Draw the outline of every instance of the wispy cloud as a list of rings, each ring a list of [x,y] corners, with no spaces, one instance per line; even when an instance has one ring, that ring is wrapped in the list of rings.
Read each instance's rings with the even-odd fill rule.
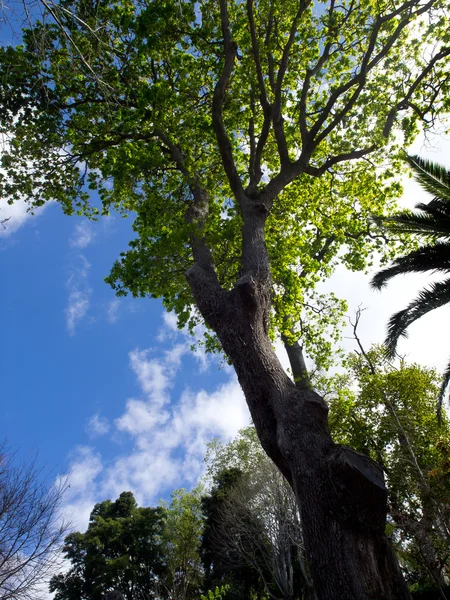
[[[90,437],[98,437],[106,435],[110,430],[110,425],[108,419],[99,415],[99,413],[95,413],[89,420],[86,426],[86,431]]]
[[[90,513],[98,499],[98,479],[104,469],[101,456],[88,446],[78,446],[72,454],[72,458],[71,465],[68,472],[64,477],[68,482],[68,487],[65,493],[61,510],[63,517],[70,522],[73,528],[81,530],[85,529],[88,523]]]
[[[113,324],[117,322],[119,314],[120,300],[117,298],[115,298],[109,302],[106,313],[106,318],[109,323]]]
[[[73,235],[69,241],[69,245],[76,248],[83,249],[87,247],[94,240],[95,234],[92,223],[86,220],[84,220],[75,226]]]
[[[86,315],[90,306],[90,298],[92,291],[88,284],[88,278],[89,270],[91,265],[83,255],[79,255],[78,258],[79,265],[71,268],[69,274],[66,284],[69,293],[67,306],[65,310],[67,329],[70,335],[74,335],[78,324]]]

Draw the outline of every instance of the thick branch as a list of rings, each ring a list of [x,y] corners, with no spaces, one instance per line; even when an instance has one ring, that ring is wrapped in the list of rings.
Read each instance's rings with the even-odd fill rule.
[[[260,102],[264,112],[269,106],[266,89],[264,81],[260,57],[258,41],[257,39],[253,11],[253,0],[247,0],[247,12],[250,29],[252,46],[252,50],[256,71],[260,95]]]
[[[286,140],[285,136],[281,106],[283,80],[288,66],[289,56],[297,32],[298,24],[302,16],[309,5],[311,0],[301,0],[299,8],[293,20],[288,40],[284,48],[278,72],[274,91],[275,95],[272,115],[274,131],[281,163],[282,166],[290,162]]]
[[[321,167],[308,166],[303,170],[310,175],[318,177],[322,175],[329,169],[336,164],[340,162],[359,159],[373,152],[377,149],[377,146],[373,145],[369,147],[364,149],[356,150],[329,158]]]
[[[213,124],[224,168],[230,184],[233,193],[238,200],[242,197],[243,189],[241,181],[234,162],[232,147],[230,140],[226,132],[223,120],[223,106],[227,87],[232,73],[236,52],[236,45],[232,40],[229,22],[227,6],[227,0],[220,0],[220,11],[222,28],[224,52],[224,64],[222,72],[216,85],[214,91],[212,106],[212,114]]]
[[[311,384],[303,353],[303,349],[299,342],[297,341],[292,344],[288,341],[286,337],[282,335],[282,338],[289,360],[295,384],[298,389],[303,390],[311,390]]]
[[[192,175],[185,166],[184,157],[180,149],[165,133],[160,130],[156,129],[153,134],[160,139],[170,152],[171,158],[185,178],[188,184],[193,197],[193,202],[185,214],[186,222],[193,225],[191,236],[191,244],[194,260],[197,266],[201,268],[204,273],[203,278],[214,288],[216,293],[222,290],[218,280],[211,252],[203,236],[203,230],[209,211],[209,196],[207,192],[200,184],[197,177]]]

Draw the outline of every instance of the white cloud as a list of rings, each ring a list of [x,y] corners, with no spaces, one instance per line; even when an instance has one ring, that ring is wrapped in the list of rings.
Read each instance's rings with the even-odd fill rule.
[[[147,498],[161,494],[172,485],[195,484],[203,470],[203,459],[208,441],[215,437],[225,440],[231,440],[238,430],[249,423],[249,413],[240,387],[234,375],[212,392],[185,389],[176,401],[171,397],[170,391],[181,363],[181,358],[186,352],[184,344],[178,344],[170,351],[166,351],[161,358],[151,358],[151,350],[136,350],[130,353],[130,365],[136,375],[144,398],[127,400],[124,414],[114,422],[118,430],[131,436],[137,450],[111,467],[107,488],[112,488],[119,471],[121,482],[116,489],[138,489]],[[147,460],[150,468],[143,467]]]
[[[211,391],[185,388],[174,395],[173,391],[182,367],[191,368],[184,362],[192,359],[183,333],[178,331],[173,346],[168,349],[135,349],[129,353],[130,367],[134,373],[140,391],[136,396],[127,400],[123,411],[107,432],[108,423],[97,414],[90,419],[87,429],[97,433],[105,433],[122,442],[121,449],[127,441],[132,443],[132,449],[116,456],[105,465],[99,455],[89,448],[78,448],[70,471],[71,495],[67,498],[65,511],[71,511],[77,523],[87,523],[88,515],[94,504],[107,498],[116,498],[123,490],[132,490],[140,504],[149,505],[157,503],[161,497],[166,497],[174,488],[194,486],[203,473],[206,445],[214,436],[224,441],[230,441],[241,427],[248,425],[250,417],[241,389],[234,375],[228,372],[226,381]]]
[[[67,328],[70,335],[75,335],[76,326],[84,317],[88,311],[90,304],[89,298],[90,296],[90,291],[75,290],[69,294],[68,305],[65,310]]]
[[[166,392],[170,385],[170,372],[166,365],[158,359],[148,359],[152,349],[140,350],[137,349],[129,353],[130,365],[136,376],[143,392],[149,396],[153,404],[161,405],[165,403],[167,399]]]
[[[49,202],[40,207],[35,208],[32,213],[28,211],[30,205],[23,201],[18,201],[11,205],[7,204],[5,200],[0,201],[0,237],[7,237],[14,233],[25,224],[39,217],[50,203]]]
[[[90,298],[92,291],[88,284],[88,278],[89,270],[91,265],[83,255],[78,255],[79,265],[71,268],[66,285],[69,293],[67,306],[65,310],[66,322],[67,329],[70,335],[74,335],[78,324],[86,315],[90,306]]]
[[[85,220],[75,225],[73,237],[69,241],[69,246],[82,249],[87,247],[94,240],[95,234],[92,223],[86,220]]]
[[[110,425],[108,419],[99,415],[99,413],[95,413],[89,420],[86,426],[86,430],[88,434],[92,437],[98,437],[106,435],[110,430]]]
[[[120,307],[120,300],[117,298],[115,298],[109,302],[106,314],[107,321],[112,324],[116,323],[118,319],[119,305]]]
[[[78,446],[73,453],[70,467],[68,473],[63,477],[68,479],[68,487],[64,495],[61,511],[63,518],[70,522],[73,530],[84,530],[88,523],[90,513],[98,499],[96,495],[98,488],[99,477],[103,470],[103,466],[101,458],[99,454],[94,452],[92,448],[85,446]]]

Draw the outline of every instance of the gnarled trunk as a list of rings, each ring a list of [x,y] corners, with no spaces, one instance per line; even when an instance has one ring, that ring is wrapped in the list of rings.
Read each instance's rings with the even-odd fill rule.
[[[366,456],[334,443],[331,438],[327,422],[328,409],[324,399],[306,386],[296,386],[284,371],[273,349],[267,333],[267,317],[270,306],[270,278],[244,275],[230,292],[208,284],[208,279],[198,266],[194,266],[187,275],[198,306],[207,322],[217,334],[227,355],[233,363],[248,404],[262,446],[290,483],[297,497],[303,524],[306,552],[317,595],[320,600],[407,600],[410,596],[391,546],[385,534],[385,521],[387,510],[387,494],[381,467]]]

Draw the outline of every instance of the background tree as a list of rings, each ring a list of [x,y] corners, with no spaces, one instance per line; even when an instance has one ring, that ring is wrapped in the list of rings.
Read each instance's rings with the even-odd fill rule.
[[[92,214],[87,186],[99,193],[104,213],[111,208],[138,213],[133,226],[138,236],[113,268],[109,281],[121,293],[163,298],[167,308],[178,312],[180,325],[203,318],[210,329],[207,339],[210,348],[219,344],[235,368],[263,447],[293,487],[302,512],[306,550],[319,598],[405,598],[409,597],[384,532],[387,494],[380,468],[366,457],[333,443],[328,430],[326,402],[310,389],[301,348],[315,349],[323,363],[330,345],[317,343],[327,324],[334,324],[342,307],[334,297],[324,299],[314,294],[316,280],[330,273],[339,256],[353,268],[362,268],[378,241],[368,223],[370,213],[380,214],[399,191],[388,169],[381,176],[380,164],[396,155],[394,129],[409,144],[420,122],[429,127],[437,113],[448,106],[448,20],[444,0],[407,0],[396,3],[367,1],[315,4],[308,0],[168,2],[148,3],[64,0],[59,26],[38,24],[24,33],[24,45],[1,49],[0,129],[11,140],[2,160],[4,171],[0,192],[11,201],[26,196],[33,207],[55,198],[67,210]],[[284,372],[270,342],[276,334],[285,340],[297,385]]]
[[[449,466],[450,428],[447,416],[443,416],[440,426],[435,415],[435,403],[439,388],[439,378],[434,370],[401,360],[388,361],[382,347],[373,347],[367,352],[361,347],[361,352],[350,355],[347,362],[348,373],[345,377],[339,376],[330,384],[332,390],[339,390],[330,402],[330,425],[336,439],[371,456],[382,465],[387,477],[389,494],[389,512],[388,527],[395,542],[396,548],[413,590],[430,585],[440,597],[445,598],[450,565],[450,507]]]
[[[241,471],[235,467],[224,468],[214,476],[214,482],[209,494],[202,497],[202,506],[205,518],[205,524],[201,547],[201,553],[205,574],[204,587],[210,589],[224,585],[228,586],[226,597],[232,600],[239,600],[243,598],[250,598],[258,600],[266,600],[266,595],[264,581],[260,574],[261,568],[256,569],[247,560],[243,560],[241,555],[237,554],[236,549],[229,545],[222,542],[223,522],[221,516],[222,508],[226,502],[227,498],[242,475]]]
[[[171,600],[198,600],[203,580],[203,570],[199,551],[203,529],[203,517],[201,509],[201,489],[197,488],[190,492],[183,490],[178,490],[172,493],[172,500],[166,510],[164,528],[162,536],[164,545],[166,572],[165,578],[161,579],[162,597],[166,597]]]
[[[69,525],[61,520],[59,512],[61,501],[65,487],[65,483],[54,484],[44,479],[42,472],[38,470],[35,459],[21,461],[2,444],[0,448],[0,599],[5,600],[36,600],[44,595],[44,587],[47,579],[60,562],[58,552]]]
[[[450,271],[450,172],[441,165],[415,156],[405,158],[411,168],[415,178],[427,192],[434,196],[428,204],[420,203],[415,206],[421,212],[403,211],[382,221],[389,230],[400,231],[415,234],[427,243],[417,249],[395,259],[391,265],[377,273],[372,280],[372,286],[381,290],[390,279],[398,275],[416,272],[439,272],[445,274]],[[415,321],[429,312],[450,302],[450,278],[434,283],[422,290],[417,297],[404,309],[393,315],[389,322],[386,344],[391,356],[394,356],[399,338],[407,336],[407,328]],[[441,410],[443,396],[450,380],[450,363],[442,381],[439,405],[439,414]]]
[[[315,597],[305,563],[301,521],[292,489],[263,451],[253,426],[241,430],[233,441],[225,445],[215,442],[210,443],[206,459],[208,476],[213,478],[214,484],[210,496],[204,498],[204,504],[208,511],[203,546],[204,550],[211,547],[218,560],[211,560],[233,569],[251,566],[257,574],[271,598]]]
[[[113,591],[123,594],[126,600],[146,600],[153,597],[158,580],[165,574],[165,559],[161,537],[164,520],[164,510],[160,508],[139,508],[131,492],[123,492],[115,502],[108,500],[95,505],[90,517],[89,525],[85,533],[76,532],[68,535],[65,541],[64,554],[73,566],[67,571],[54,576],[50,583],[50,591],[55,593],[55,600],[102,600],[106,592]]]

